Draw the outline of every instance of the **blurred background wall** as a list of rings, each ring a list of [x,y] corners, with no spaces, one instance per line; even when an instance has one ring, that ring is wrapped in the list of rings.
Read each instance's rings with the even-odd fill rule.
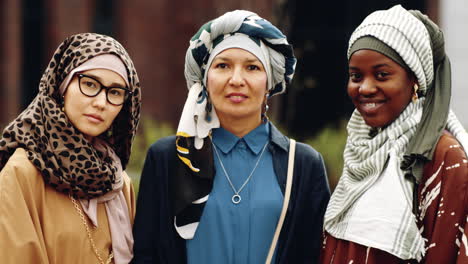
[[[345,90],[347,78],[346,55],[347,42],[353,29],[370,13],[379,9],[386,9],[396,4],[401,4],[408,9],[418,9],[427,14],[444,29],[446,36],[446,49],[452,61],[454,90],[453,107],[464,124],[468,126],[468,109],[465,102],[468,98],[468,81],[465,77],[468,73],[468,35],[465,30],[468,25],[468,7],[463,0],[442,1],[438,0],[333,0],[323,1],[301,0],[249,0],[227,1],[204,0],[190,1],[147,0],[0,0],[0,104],[0,130],[28,105],[37,92],[39,80],[51,56],[61,41],[71,34],[90,31],[111,35],[124,45],[135,63],[143,89],[142,121],[132,157],[137,175],[147,147],[159,137],[172,133],[176,128],[187,92],[183,71],[185,53],[191,37],[202,24],[230,10],[239,9],[250,10],[271,21],[286,33],[295,50],[298,61],[295,78],[287,93],[272,99],[269,115],[286,134],[309,143],[322,152],[329,168],[330,182],[333,187],[341,171],[342,152],[346,135],[344,126],[353,109]]]
[[[128,1],[116,0],[1,0],[1,14],[0,33],[4,36],[0,41],[1,54],[0,59],[1,74],[0,79],[1,107],[0,120],[3,124],[12,118],[31,101],[37,92],[38,83],[43,71],[55,49],[67,36],[82,32],[97,32],[113,36],[126,47],[136,66],[144,92],[143,101],[143,113],[157,120],[176,125],[187,92],[183,72],[185,52],[190,38],[203,23],[227,11],[240,8],[254,10],[267,19],[273,19],[274,7],[280,7],[278,0],[229,1],[199,0],[195,1],[141,0]]]
[[[452,95],[452,108],[466,128],[468,127],[468,43],[468,32],[467,28],[468,24],[468,6],[466,0],[452,0],[448,1],[441,1],[440,6],[440,21],[439,25],[443,28],[446,42],[446,51],[450,57],[452,68],[452,87],[454,87]]]

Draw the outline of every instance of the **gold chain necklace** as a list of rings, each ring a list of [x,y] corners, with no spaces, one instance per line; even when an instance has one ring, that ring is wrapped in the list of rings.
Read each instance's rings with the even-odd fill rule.
[[[108,257],[106,261],[107,262],[104,262],[100,255],[96,246],[89,227],[81,209],[75,199],[70,195],[69,196],[70,198],[74,206],[74,207],[78,213],[86,230],[89,241],[96,256],[99,261],[99,264],[109,264],[111,263],[114,256],[112,250]]]

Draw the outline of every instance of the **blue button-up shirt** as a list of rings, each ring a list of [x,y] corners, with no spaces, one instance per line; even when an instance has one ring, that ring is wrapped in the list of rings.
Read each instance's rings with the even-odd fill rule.
[[[234,193],[222,168],[216,153],[213,153],[216,172],[212,189],[200,220],[199,226],[193,239],[186,242],[188,263],[194,263],[214,264],[225,263],[229,264],[264,263],[269,249],[282,208],[283,198],[273,167],[272,156],[267,147],[261,157],[257,167],[252,176],[244,188],[239,194],[243,200],[238,204],[234,204],[231,200]],[[212,135],[213,142],[218,151],[219,156],[236,190],[242,186],[252,171],[265,145],[269,139],[269,125],[262,124],[241,139],[222,128],[214,129]]]

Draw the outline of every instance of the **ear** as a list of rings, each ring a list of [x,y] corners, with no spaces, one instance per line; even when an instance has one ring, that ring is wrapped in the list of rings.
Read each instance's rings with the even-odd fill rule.
[[[419,90],[420,85],[418,80],[416,76],[413,73],[412,75],[412,79],[414,92],[417,93]],[[416,87],[418,88],[415,88]]]
[[[210,93],[210,91],[208,85],[208,78],[206,81],[206,85],[202,82],[199,84],[202,86],[202,90],[201,92],[205,93],[208,97]]]
[[[410,74],[410,78],[412,82],[413,82],[419,86],[419,82],[418,79],[415,74],[411,72]]]
[[[412,97],[412,101],[415,102],[416,102],[419,97],[420,91],[418,82],[414,82],[412,89],[413,89],[412,93],[413,93]]]

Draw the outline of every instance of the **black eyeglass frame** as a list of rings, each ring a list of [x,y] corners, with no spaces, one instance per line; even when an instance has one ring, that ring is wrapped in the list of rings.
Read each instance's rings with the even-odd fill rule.
[[[105,89],[106,97],[107,102],[115,106],[119,106],[124,104],[130,97],[130,96],[134,93],[127,88],[121,87],[108,87],[103,85],[100,81],[95,78],[91,76],[80,73],[79,73],[75,75],[79,76],[78,77],[78,83],[80,91],[83,95],[90,97],[95,97],[101,93],[102,89]],[[101,87],[95,95],[89,95],[83,92],[82,88],[81,87],[81,79],[84,77],[89,78],[97,82],[100,86]],[[112,103],[109,99],[108,93],[110,89],[121,89],[125,91],[124,101],[120,104],[116,104]]]

